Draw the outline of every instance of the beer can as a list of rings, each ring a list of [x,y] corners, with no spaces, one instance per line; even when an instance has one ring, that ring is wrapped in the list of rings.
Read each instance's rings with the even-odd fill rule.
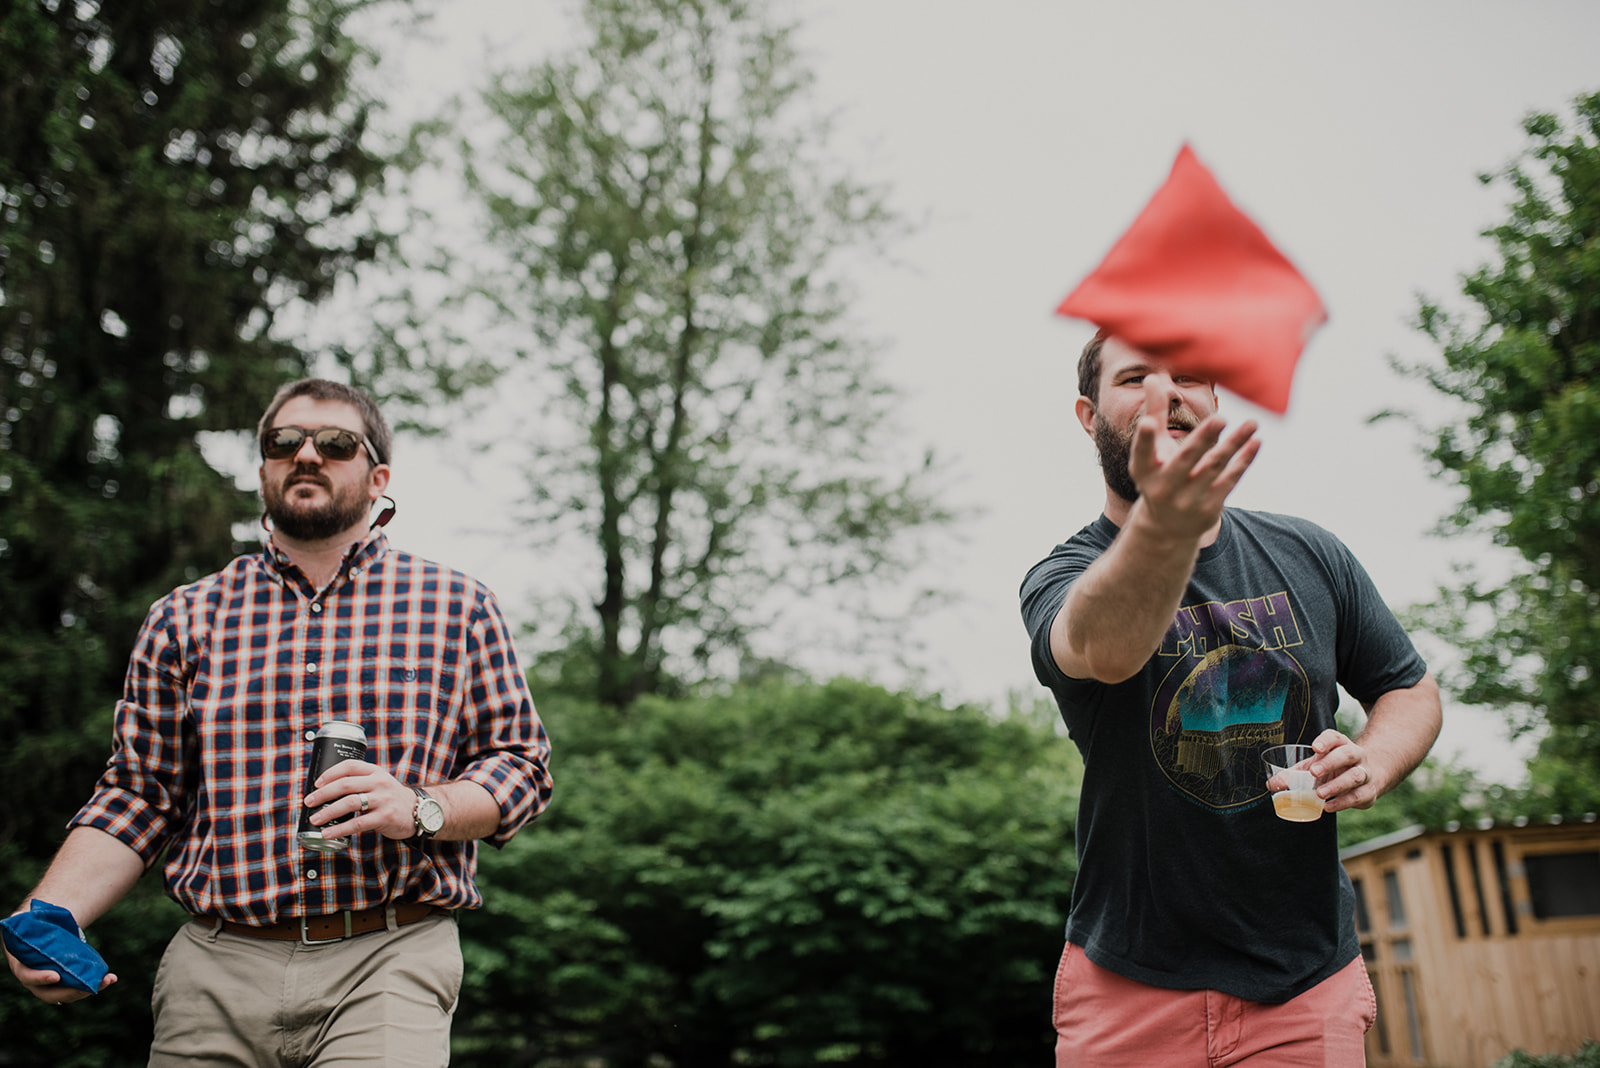
[[[302,798],[314,791],[317,779],[333,766],[346,760],[364,760],[367,747],[365,732],[357,723],[336,720],[323,723],[314,736],[308,773]],[[297,837],[302,847],[321,852],[334,852],[348,848],[348,837],[336,837],[339,824],[315,826],[309,822],[313,809],[303,807]]]

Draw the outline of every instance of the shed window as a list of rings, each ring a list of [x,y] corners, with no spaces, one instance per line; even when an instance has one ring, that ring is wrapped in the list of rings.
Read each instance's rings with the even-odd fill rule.
[[[1395,871],[1391,870],[1384,873],[1384,878],[1390,927],[1394,930],[1403,930],[1407,925],[1406,912],[1398,877]]]
[[[1453,848],[1448,844],[1442,844],[1441,849],[1441,857],[1456,934],[1459,939],[1465,939],[1467,932],[1460,890],[1457,879]]]
[[[1509,935],[1516,935],[1519,931],[1514,907],[1510,876],[1502,843],[1497,840],[1490,845],[1500,891],[1501,902]]]
[[[1534,917],[1540,919],[1600,915],[1600,852],[1589,851],[1573,853],[1529,854],[1523,858]]]
[[[1467,854],[1469,859],[1474,892],[1476,896],[1477,908],[1482,933],[1485,937],[1491,934],[1490,920],[1480,867],[1479,854],[1475,843],[1469,841],[1466,845]]]
[[[1413,973],[1408,969],[1401,973],[1405,1004],[1407,1029],[1413,1060],[1420,1061],[1425,1060],[1425,1052],[1423,1044],[1419,1008],[1419,998]]]
[[[1359,877],[1351,880],[1354,897],[1354,917],[1358,932],[1364,935],[1370,931],[1370,922],[1368,917],[1367,904],[1363,881]]]

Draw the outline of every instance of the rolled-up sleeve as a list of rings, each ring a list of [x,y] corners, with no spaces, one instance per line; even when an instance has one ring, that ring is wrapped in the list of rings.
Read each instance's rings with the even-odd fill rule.
[[[479,784],[493,796],[500,810],[500,822],[495,834],[483,840],[496,847],[503,846],[519,829],[539,815],[548,805],[553,786],[548,767],[550,748],[548,736],[533,703],[507,625],[491,592],[482,590],[466,635],[467,699],[474,723],[467,744],[464,764],[455,777]]]
[[[156,604],[147,616],[131,656],[122,695],[115,708],[112,753],[90,799],[69,822],[69,826],[91,826],[112,835],[138,853],[148,867],[157,858],[183,819],[188,780],[195,766],[193,742],[184,729],[186,690],[183,680],[183,659],[170,597]]]

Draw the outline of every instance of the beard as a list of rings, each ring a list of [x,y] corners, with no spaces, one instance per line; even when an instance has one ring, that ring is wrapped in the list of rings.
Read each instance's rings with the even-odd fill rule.
[[[299,466],[278,485],[263,483],[262,494],[265,510],[275,529],[298,541],[315,541],[334,537],[361,522],[370,512],[371,502],[359,486],[335,487],[315,466]],[[287,498],[292,485],[309,478],[329,491],[330,499],[325,503],[313,505],[292,502]]]
[[[1138,500],[1140,493],[1129,471],[1132,431],[1131,427],[1126,433],[1119,432],[1096,411],[1093,420],[1094,439],[1104,479],[1108,487],[1121,498],[1131,503]]]
[[[1094,439],[1104,479],[1108,487],[1121,498],[1131,503],[1139,500],[1140,492],[1129,471],[1131,445],[1136,423],[1120,433],[1096,411],[1093,420]],[[1190,411],[1175,405],[1168,411],[1167,426],[1193,430],[1199,422]]]

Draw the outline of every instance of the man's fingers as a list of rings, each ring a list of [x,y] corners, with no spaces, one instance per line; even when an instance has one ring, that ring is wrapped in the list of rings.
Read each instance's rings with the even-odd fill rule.
[[[1259,448],[1259,441],[1255,438],[1256,424],[1250,421],[1243,423],[1224,436],[1225,425],[1220,417],[1212,416],[1193,431],[1184,442],[1184,450],[1193,449],[1201,454],[1192,467],[1195,475],[1204,475],[1214,471],[1224,474],[1238,454],[1251,448],[1251,457]]]
[[[1136,484],[1140,484],[1145,476],[1155,471],[1160,465],[1157,452],[1158,428],[1155,420],[1147,416],[1141,416],[1135,424],[1129,451],[1129,472]]]
[[[1218,480],[1230,492],[1236,486],[1253,462],[1260,450],[1260,440],[1252,437],[1229,457],[1227,464]]]
[[[367,773],[376,770],[376,766],[365,761],[355,760],[344,760],[334,765],[322,774],[317,781],[316,786],[325,786],[343,777]]]
[[[1145,375],[1142,383],[1144,398],[1141,414],[1155,417],[1164,421],[1170,403],[1168,394],[1161,384],[1161,378],[1154,374]]]

